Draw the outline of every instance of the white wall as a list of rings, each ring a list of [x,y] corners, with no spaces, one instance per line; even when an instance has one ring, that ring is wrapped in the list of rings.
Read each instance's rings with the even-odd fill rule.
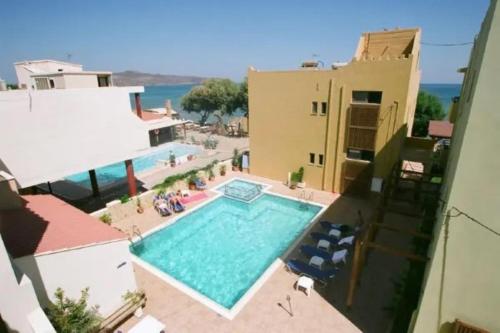
[[[21,187],[25,187],[62,178],[80,172],[133,158],[150,147],[147,125],[132,112],[129,96],[131,92],[144,92],[144,87],[109,87],[105,88],[61,89],[31,91],[23,90],[0,92],[0,168],[10,173],[17,179]]]
[[[19,281],[17,277],[4,245],[2,238],[0,236],[0,311],[2,318],[9,328],[20,333],[42,332],[47,333],[55,332],[45,316],[39,313],[38,319],[42,319],[39,323],[43,328],[37,327],[33,327],[28,318],[32,314],[40,311],[40,307],[32,284],[29,278],[21,273],[19,273]]]
[[[65,291],[65,295],[71,298],[79,298],[83,289],[89,286],[89,305],[99,305],[99,311],[105,318],[124,303],[122,296],[129,290],[134,292],[137,288],[127,240],[114,242],[44,255],[18,258],[14,260],[17,266],[31,278],[41,305],[46,306],[48,298],[52,298],[56,289],[60,287]]]
[[[68,75],[64,75],[65,88],[97,88],[98,84],[97,75],[93,74],[92,75],[88,74],[70,74]]]

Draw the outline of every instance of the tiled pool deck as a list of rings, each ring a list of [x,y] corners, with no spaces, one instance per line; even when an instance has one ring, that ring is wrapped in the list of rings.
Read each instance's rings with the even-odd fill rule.
[[[219,315],[207,307],[137,265],[134,265],[138,287],[145,290],[148,298],[144,312],[153,316],[165,323],[167,332],[358,332],[361,331],[331,304],[343,303],[345,299],[331,299],[329,289],[334,288],[347,288],[347,284],[337,285],[337,277],[325,288],[319,288],[308,297],[301,292],[295,291],[293,286],[298,276],[285,270],[283,266],[277,269],[232,321]],[[357,223],[357,211],[361,210],[367,218],[372,210],[368,202],[342,197],[341,201],[338,194],[307,189],[307,193],[314,191],[314,202],[330,206],[323,216],[327,219],[348,224]],[[213,188],[234,177],[242,178],[271,184],[270,192],[297,198],[301,190],[291,190],[281,183],[243,173],[229,171],[225,177],[218,176],[215,181],[209,183],[209,188]],[[130,217],[113,225],[128,231],[135,223],[144,233],[171,218],[162,218],[152,209],[148,209],[144,214]],[[132,317],[123,324],[119,329],[125,332],[140,319]],[[290,294],[293,317],[277,304],[281,303],[288,310],[289,305],[285,298]],[[188,210],[200,205],[204,200],[188,204]],[[301,257],[295,248],[288,257]],[[342,275],[348,275],[350,267],[343,267]],[[311,239],[306,236],[301,243],[312,243]],[[210,191],[206,191],[209,198],[216,194]]]

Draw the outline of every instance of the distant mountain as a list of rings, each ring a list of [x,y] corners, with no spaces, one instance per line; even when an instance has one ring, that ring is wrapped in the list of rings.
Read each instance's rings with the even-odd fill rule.
[[[144,73],[136,71],[125,71],[121,72],[113,73],[113,81],[116,86],[128,86],[139,85],[143,86],[156,85],[166,85],[189,84],[200,84],[208,78],[193,76],[169,75]]]

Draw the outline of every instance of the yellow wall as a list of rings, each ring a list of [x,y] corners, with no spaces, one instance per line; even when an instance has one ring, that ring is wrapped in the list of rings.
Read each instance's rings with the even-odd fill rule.
[[[383,91],[376,143],[376,153],[374,177],[386,177],[398,156],[400,146],[408,131],[406,122],[412,122],[420,76],[418,62],[420,30],[401,30],[405,32],[411,31],[414,37],[413,53],[407,57],[392,55],[372,58],[368,57],[356,58],[346,66],[336,69],[307,69],[287,71],[274,71],[262,72],[250,69],[248,73],[249,97],[250,149],[251,153],[250,172],[257,175],[285,181],[289,172],[296,171],[301,166],[305,167],[304,179],[309,187],[339,192],[341,183],[341,169],[346,157],[345,141],[347,116],[353,90]],[[325,155],[325,162],[323,166],[309,164],[309,153],[321,154]],[[326,116],[321,115],[321,102],[328,102],[328,112]],[[318,115],[312,115],[312,101],[318,101]],[[357,53],[363,45],[360,41]],[[394,35],[389,31],[390,41]]]
[[[500,10],[495,0],[491,4],[472,52],[467,72],[463,84],[451,145],[442,198],[445,203],[439,213],[434,233],[435,241],[430,250],[431,261],[427,271],[423,292],[416,318],[414,332],[422,333],[433,332],[451,332],[452,322],[457,319],[492,332],[500,332],[500,266],[498,258],[500,251],[500,237],[480,226],[458,212],[455,207],[492,229],[500,231],[499,209],[500,199],[500,185],[498,174],[500,170],[499,143],[500,114],[498,108],[500,97],[498,90],[500,83],[500,68],[498,64],[500,57]]]

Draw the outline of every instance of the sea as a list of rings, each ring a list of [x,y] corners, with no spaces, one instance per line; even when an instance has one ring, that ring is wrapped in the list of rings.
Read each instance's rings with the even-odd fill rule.
[[[181,98],[191,90],[196,85],[190,84],[185,84],[181,85],[167,85],[145,86],[145,92],[141,96],[141,102],[143,109],[161,107],[165,106],[165,100],[170,98],[173,108],[179,113],[181,118],[197,121],[201,118],[197,113],[190,113],[182,109],[180,105]],[[438,97],[443,105],[444,110],[447,112],[452,98],[460,95],[461,84],[420,84],[420,90],[425,91]],[[243,112],[236,112],[234,116],[242,116]],[[225,117],[226,122],[229,117]],[[209,121],[214,121],[212,117]]]

